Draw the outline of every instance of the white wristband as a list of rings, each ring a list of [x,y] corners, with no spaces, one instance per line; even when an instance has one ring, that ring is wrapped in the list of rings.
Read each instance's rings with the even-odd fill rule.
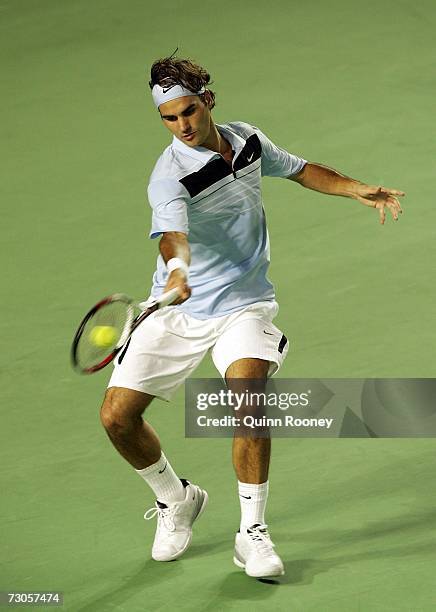
[[[180,269],[182,270],[186,277],[187,280],[189,276],[189,267],[187,263],[183,260],[180,258],[176,257],[169,259],[166,265],[168,271],[170,274],[173,270]]]

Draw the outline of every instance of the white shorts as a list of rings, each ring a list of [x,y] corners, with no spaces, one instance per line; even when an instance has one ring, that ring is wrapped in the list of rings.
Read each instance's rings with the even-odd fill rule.
[[[278,304],[274,302],[259,302],[229,315],[203,320],[196,319],[180,311],[175,307],[165,307],[149,316],[134,332],[130,339],[114,361],[114,370],[107,387],[123,387],[143,392],[168,401],[177,388],[190,376],[210,349],[214,364],[224,380],[228,367],[234,362],[243,358],[257,358],[271,362],[268,376],[275,374],[283,362],[289,347],[288,339],[272,322],[278,311]]]

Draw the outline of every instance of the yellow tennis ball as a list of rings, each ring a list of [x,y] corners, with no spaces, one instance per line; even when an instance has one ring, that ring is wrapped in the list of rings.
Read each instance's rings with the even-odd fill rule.
[[[116,328],[111,326],[95,326],[90,332],[90,339],[91,343],[100,348],[107,348],[115,344],[118,336]]]

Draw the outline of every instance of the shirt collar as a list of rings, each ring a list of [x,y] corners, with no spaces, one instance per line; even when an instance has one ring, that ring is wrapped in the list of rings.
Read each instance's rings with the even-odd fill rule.
[[[180,140],[175,136],[173,136],[172,146],[183,153],[199,161],[206,163],[212,158],[220,155],[216,152],[201,146],[190,147]],[[235,159],[243,148],[246,141],[227,126],[216,124],[218,131],[223,134],[230,143],[235,153]]]

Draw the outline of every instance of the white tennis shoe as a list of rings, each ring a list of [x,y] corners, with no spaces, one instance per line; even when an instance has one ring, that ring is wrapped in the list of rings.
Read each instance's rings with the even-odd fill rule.
[[[235,549],[233,560],[238,567],[243,568],[248,576],[260,578],[279,576],[284,574],[284,567],[280,558],[273,549],[274,545],[271,540],[268,532],[266,524],[255,524],[243,533],[239,532],[236,534]]]
[[[150,508],[143,516],[147,521],[157,516],[157,528],[152,549],[152,558],[157,561],[171,561],[180,557],[188,548],[192,539],[192,526],[195,520],[199,518],[206,506],[208,499],[208,493],[196,485],[190,483],[184,479],[180,479],[185,487],[185,499],[168,505],[157,500],[154,507]]]

